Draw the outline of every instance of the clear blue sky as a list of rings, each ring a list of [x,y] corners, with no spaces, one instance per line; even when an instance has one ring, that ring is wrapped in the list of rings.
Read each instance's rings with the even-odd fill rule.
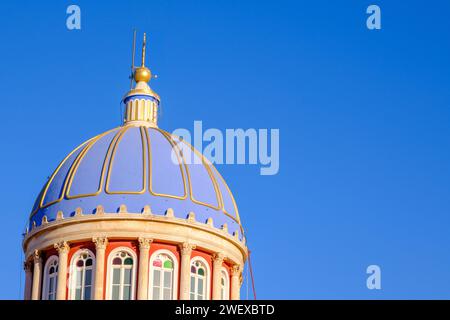
[[[120,123],[119,101],[129,86],[130,45],[133,26],[150,34],[150,65],[159,78],[152,81],[152,88],[163,98],[163,114],[159,126],[169,132],[179,127],[192,128],[194,120],[202,120],[204,128],[280,128],[280,173],[274,176],[259,176],[259,166],[218,165],[236,196],[251,248],[258,298],[450,298],[450,18],[449,1],[161,1],[38,1],[1,1],[0,8],[2,123],[0,127],[2,148],[0,162],[2,219],[0,276],[0,298],[22,298],[19,286],[22,273],[21,235],[34,200],[46,179],[64,156],[83,141]],[[82,11],[82,31],[67,31],[65,24],[67,5],[79,4]],[[382,9],[382,31],[369,31],[366,27],[366,7],[374,2]],[[376,264],[382,268],[382,291],[366,289],[366,266]]]

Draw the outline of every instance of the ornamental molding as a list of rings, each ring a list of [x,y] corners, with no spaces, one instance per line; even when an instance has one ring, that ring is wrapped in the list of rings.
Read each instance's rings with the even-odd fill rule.
[[[97,236],[92,238],[92,242],[94,242],[96,249],[97,250],[102,249],[106,249],[106,247],[108,243],[108,238],[104,236]]]
[[[54,247],[60,255],[66,253],[68,253],[70,249],[70,247],[67,241],[62,241],[57,243],[56,244],[55,242]]]
[[[212,255],[213,262],[220,265],[222,264],[225,258],[225,255],[224,254],[220,252],[217,252]]]
[[[186,255],[190,256],[192,252],[196,247],[197,246],[193,244],[188,242],[184,242],[180,244],[179,243],[179,247],[182,255]]]
[[[83,214],[82,209],[77,207],[74,215],[64,219],[64,213],[58,210],[56,219],[50,221],[47,216],[43,216],[41,225],[37,226],[35,221],[32,222],[31,230],[27,229],[24,237],[23,244],[27,243],[27,239],[49,227],[52,227],[65,222],[72,222],[77,223],[85,219],[89,220],[108,219],[126,218],[131,220],[138,219],[143,219],[171,221],[178,223],[187,223],[193,226],[198,227],[202,226],[207,228],[216,230],[235,240],[245,246],[246,242],[245,236],[240,237],[238,229],[231,233],[226,222],[220,228],[214,226],[213,218],[209,217],[203,222],[197,220],[194,212],[190,211],[185,219],[176,217],[174,215],[174,211],[171,207],[166,210],[164,215],[154,215],[151,210],[150,206],[146,205],[140,213],[133,213],[127,211],[126,205],[121,205],[117,213],[106,213],[102,205],[98,205],[95,209],[93,214]],[[239,227],[242,232],[242,229],[240,225]]]
[[[150,249],[151,244],[153,241],[154,240],[150,238],[140,237],[138,239],[139,245],[139,249],[142,250],[146,250]]]
[[[34,249],[33,256],[33,260],[34,264],[37,264],[42,262],[42,259],[40,251],[36,249],[35,251]]]
[[[234,277],[235,276],[239,277],[241,273],[241,266],[238,264],[236,264],[231,267],[231,275]]]

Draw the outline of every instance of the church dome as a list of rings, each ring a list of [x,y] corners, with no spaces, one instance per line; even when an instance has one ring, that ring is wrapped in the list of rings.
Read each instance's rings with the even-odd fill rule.
[[[35,202],[30,219],[30,228],[41,225],[43,218],[49,222],[57,219],[58,211],[65,217],[74,216],[79,210],[83,215],[94,214],[100,208],[106,213],[113,214],[125,210],[129,213],[141,214],[150,210],[153,215],[166,215],[168,210],[173,211],[174,217],[186,219],[191,212],[196,221],[206,223],[211,218],[214,227],[220,229],[226,228],[231,235],[238,234],[239,238],[243,236],[237,207],[232,194],[223,178],[211,163],[189,144],[158,128],[133,121],[125,125],[105,132],[83,143],[68,154],[51,176]]]

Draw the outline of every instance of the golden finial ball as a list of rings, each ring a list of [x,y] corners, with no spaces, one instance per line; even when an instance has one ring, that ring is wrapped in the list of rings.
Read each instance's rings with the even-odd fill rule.
[[[151,78],[151,72],[148,68],[144,67],[139,67],[135,70],[134,74],[134,78],[136,82],[144,81],[145,82],[149,82],[149,81]]]

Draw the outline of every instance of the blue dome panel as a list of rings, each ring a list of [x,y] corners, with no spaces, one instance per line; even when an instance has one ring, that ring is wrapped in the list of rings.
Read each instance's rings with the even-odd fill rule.
[[[68,186],[67,196],[70,198],[97,194],[101,191],[102,185],[101,181],[102,179],[102,173],[107,152],[111,142],[116,134],[117,130],[114,130],[110,132],[99,136],[91,140],[75,163],[73,173]]]
[[[185,177],[183,173],[183,167],[181,162],[181,155],[178,150],[172,146],[170,138],[163,135],[156,129],[148,128],[148,134],[150,150],[150,192],[157,195],[173,197],[184,198],[187,196]],[[158,150],[158,152],[154,152],[154,150]]]
[[[113,150],[110,162],[110,166],[108,171],[108,175],[106,189],[107,193],[142,193],[145,191],[146,171],[146,152],[144,142],[144,132],[138,127],[129,127],[122,131],[121,135],[118,138]]]

